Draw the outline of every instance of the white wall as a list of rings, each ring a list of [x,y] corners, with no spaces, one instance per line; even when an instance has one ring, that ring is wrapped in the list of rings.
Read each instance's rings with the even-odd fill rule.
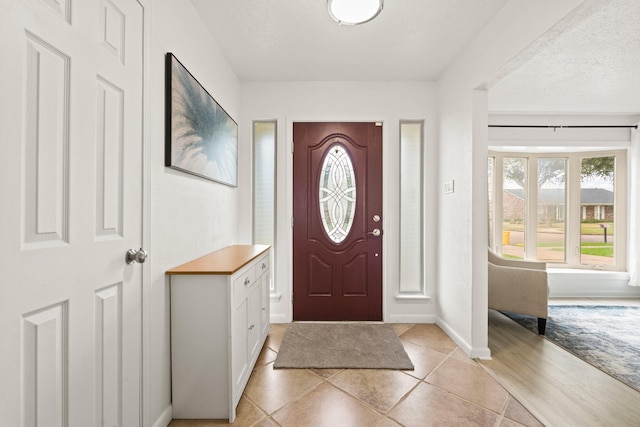
[[[440,170],[438,188],[439,224],[436,291],[440,325],[464,351],[475,357],[488,357],[487,334],[487,269],[486,174],[488,106],[485,90],[487,84],[508,71],[510,62],[580,4],[579,0],[525,2],[511,0],[457,59],[439,81],[439,164]],[[455,180],[455,193],[445,195],[441,190],[445,182]]]
[[[146,114],[151,186],[151,238],[148,282],[146,286],[145,373],[148,384],[144,410],[146,425],[166,425],[170,417],[169,290],[164,271],[203,254],[233,243],[249,243],[251,238],[251,120],[278,119],[278,220],[276,283],[281,298],[272,304],[273,321],[291,320],[291,164],[290,143],[292,123],[297,120],[383,121],[385,262],[384,266],[385,316],[386,321],[437,321],[468,354],[487,356],[486,253],[486,92],[473,90],[501,73],[500,68],[581,2],[577,0],[542,0],[534,3],[511,0],[489,26],[456,61],[438,85],[421,82],[326,82],[240,83],[220,53],[215,42],[188,0],[145,0],[148,45]],[[163,167],[164,143],[164,54],[172,51],[239,124],[239,184],[237,190]],[[425,257],[426,290],[431,299],[426,301],[397,301],[398,291],[398,122],[402,119],[425,119],[426,166]],[[441,190],[444,181],[455,180],[455,193],[445,196]]]
[[[164,167],[164,60],[166,52],[172,52],[235,120],[239,119],[240,83],[219,51],[215,42],[189,1],[161,0],[146,0],[148,34],[147,91],[147,111],[151,193],[151,245],[149,249],[150,276],[145,303],[147,328],[145,360],[148,364],[145,374],[148,385],[145,398],[145,425],[166,425],[171,416],[169,325],[169,286],[164,271],[229,244],[238,243],[237,234],[238,225],[237,212],[238,194],[249,190],[240,186],[236,189]]]
[[[291,224],[292,208],[292,172],[291,141],[292,123],[298,121],[383,121],[383,215],[384,238],[383,255],[384,319],[389,322],[435,322],[433,299],[435,285],[435,199],[434,194],[437,168],[435,119],[436,111],[435,84],[422,82],[287,82],[271,83],[249,82],[242,84],[241,108],[242,112],[241,131],[244,136],[241,169],[243,182],[248,189],[251,181],[250,151],[252,120],[277,120],[277,189],[277,223],[275,281],[278,298],[272,299],[271,313],[273,322],[291,322],[292,256],[291,252],[292,240]],[[412,300],[400,300],[395,297],[399,294],[399,236],[399,174],[398,170],[399,152],[399,120],[425,120],[425,187],[425,240],[428,244],[425,254],[426,292],[432,299]],[[239,212],[241,224],[251,224],[251,193],[242,192]],[[251,226],[240,229],[240,240],[251,239]]]

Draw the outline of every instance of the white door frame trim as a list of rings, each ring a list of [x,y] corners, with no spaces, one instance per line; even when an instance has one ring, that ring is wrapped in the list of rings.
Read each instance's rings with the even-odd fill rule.
[[[142,210],[141,215],[142,225],[141,248],[151,248],[151,155],[151,148],[150,131],[151,127],[150,112],[150,96],[148,72],[150,68],[151,6],[146,4],[145,0],[136,0],[143,10],[143,41],[142,45],[143,64],[142,89],[143,93],[142,112],[143,121],[142,130],[142,203]],[[140,426],[152,426],[150,397],[151,395],[151,384],[149,376],[151,370],[150,349],[151,323],[150,319],[151,271],[152,256],[147,262],[141,265],[142,274],[141,303],[141,348],[140,387],[141,392],[140,401]]]

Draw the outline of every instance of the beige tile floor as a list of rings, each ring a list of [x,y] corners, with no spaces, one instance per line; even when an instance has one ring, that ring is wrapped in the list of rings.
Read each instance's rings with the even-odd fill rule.
[[[296,426],[381,426],[481,426],[504,427],[541,425],[529,412],[473,360],[468,358],[442,330],[433,324],[393,325],[416,368],[412,371],[334,369],[272,369],[286,329],[286,324],[274,324],[238,407],[235,427]],[[228,425],[226,420],[173,420],[169,427],[202,427]]]

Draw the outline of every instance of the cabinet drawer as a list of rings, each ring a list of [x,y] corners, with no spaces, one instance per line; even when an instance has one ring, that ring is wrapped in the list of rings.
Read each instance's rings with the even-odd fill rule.
[[[265,256],[257,261],[255,267],[254,278],[257,279],[264,273],[269,270],[270,266],[270,258],[269,256]]]
[[[249,268],[239,274],[237,278],[234,279],[232,289],[233,287],[233,296],[234,306],[236,306],[244,300],[246,299],[250,286],[254,283],[255,279],[254,272],[254,268]]]

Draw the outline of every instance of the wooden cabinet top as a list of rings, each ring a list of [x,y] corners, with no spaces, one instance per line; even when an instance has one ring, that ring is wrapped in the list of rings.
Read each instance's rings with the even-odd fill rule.
[[[166,271],[166,275],[187,275],[218,274],[223,275],[233,274],[247,264],[267,251],[271,247],[268,245],[232,245],[206,255]]]

